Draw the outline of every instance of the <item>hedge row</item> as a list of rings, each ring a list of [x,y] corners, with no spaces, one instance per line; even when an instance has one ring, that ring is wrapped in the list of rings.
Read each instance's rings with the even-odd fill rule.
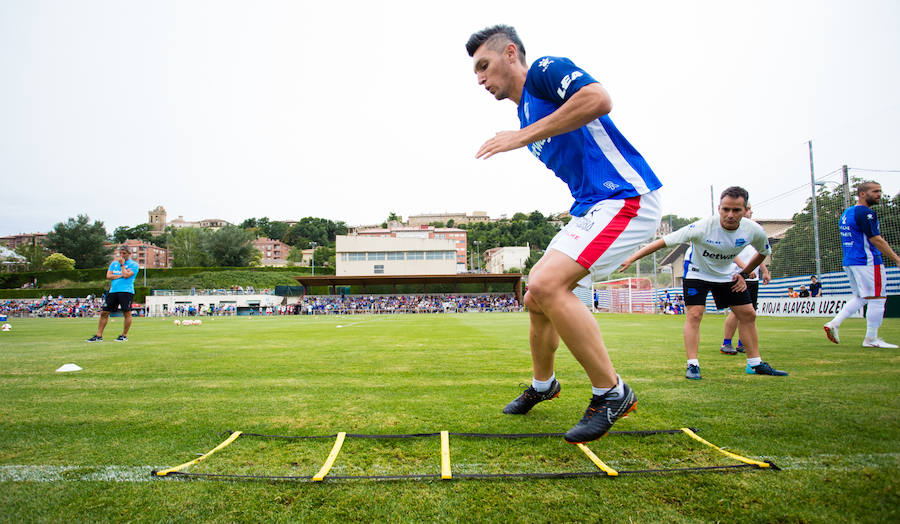
[[[74,282],[83,282],[102,281],[106,279],[106,268],[98,268],[94,269],[81,269],[58,271],[26,272],[20,273],[0,273],[0,289],[13,289],[20,288],[25,284],[37,279],[38,286],[66,280]],[[311,268],[304,266],[295,266],[293,267],[191,267],[142,269],[142,273],[146,271],[148,278],[184,277],[203,272],[232,271],[236,270],[245,271],[281,272],[299,275],[311,273]],[[334,269],[325,267],[316,267],[317,272],[321,274],[334,274]],[[137,278],[144,278],[141,273]]]
[[[0,299],[21,299],[40,298],[48,295],[57,296],[61,296],[65,298],[83,298],[89,295],[99,296],[106,292],[106,288],[94,287],[87,287],[83,288],[40,289],[0,289]],[[135,286],[134,303],[144,303],[146,298],[150,293],[150,288]]]

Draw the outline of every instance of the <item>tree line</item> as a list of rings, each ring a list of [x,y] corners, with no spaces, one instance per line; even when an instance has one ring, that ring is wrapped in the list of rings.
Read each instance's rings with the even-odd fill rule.
[[[120,244],[130,239],[140,240],[171,251],[174,267],[210,267],[214,266],[245,267],[259,264],[262,254],[251,244],[256,238],[265,237],[280,240],[291,246],[288,261],[300,262],[303,250],[315,245],[316,264],[334,266],[334,248],[336,236],[348,233],[345,223],[314,217],[307,217],[292,225],[277,221],[270,221],[267,217],[247,219],[238,226],[228,226],[215,230],[203,228],[176,228],[169,226],[162,232],[153,232],[149,224],[118,227],[109,235],[102,221],[92,221],[87,215],[81,214],[76,217],[57,223],[43,242],[17,247],[16,252],[26,258],[27,269],[31,271],[106,267],[112,255],[112,244]]]
[[[216,230],[170,227],[161,233],[154,233],[148,224],[118,227],[109,235],[102,221],[93,221],[85,214],[56,224],[43,243],[18,247],[15,252],[26,257],[29,270],[106,267],[111,257],[110,243],[120,244],[129,239],[137,239],[171,250],[174,267],[199,267],[214,266],[245,267],[260,263],[261,253],[252,246],[253,239],[264,237],[280,240],[291,247],[288,260],[300,263],[303,250],[315,245],[316,264],[335,266],[335,236],[348,234],[345,222],[315,217],[306,217],[292,224],[263,217],[246,219],[237,226],[229,226]],[[540,257],[558,231],[570,219],[533,211],[494,221],[461,224],[434,222],[435,227],[457,227],[467,232],[468,251],[472,258],[471,267],[482,267],[474,256],[494,247],[529,245],[532,254],[521,270],[527,272]],[[812,220],[812,202],[810,197],[803,210],[793,216],[794,225],[774,246],[770,270],[774,278],[815,273],[815,259]],[[841,188],[820,188],[817,194],[820,239],[831,237],[844,206]],[[881,204],[874,208],[879,217],[882,234],[892,246],[900,246],[900,196],[883,195]],[[841,242],[823,241],[820,245],[822,272],[841,271]],[[699,219],[667,215],[662,219],[673,231]],[[630,269],[629,274],[639,271],[643,276],[653,272],[652,259],[644,259]],[[400,218],[392,211],[383,225]],[[674,247],[658,253],[657,260],[662,260]]]

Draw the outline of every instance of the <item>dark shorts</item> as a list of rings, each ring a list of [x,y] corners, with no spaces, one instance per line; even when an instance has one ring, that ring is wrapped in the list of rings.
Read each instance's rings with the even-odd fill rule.
[[[120,307],[123,312],[130,312],[134,295],[133,293],[123,292],[107,293],[103,311],[112,313],[118,311]]]
[[[750,294],[754,310],[758,309],[758,301],[759,281],[755,280],[751,281],[747,281],[747,290]]]
[[[707,294],[711,292],[717,309],[724,309],[731,306],[736,306],[753,303],[750,292],[747,290],[737,293],[732,291],[733,282],[712,282],[696,279],[685,279],[683,282],[684,299],[687,306],[696,305],[706,305],[706,300]]]

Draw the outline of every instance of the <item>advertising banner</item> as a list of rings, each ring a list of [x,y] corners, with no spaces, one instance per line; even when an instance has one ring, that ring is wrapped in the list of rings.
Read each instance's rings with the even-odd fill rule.
[[[852,296],[848,294],[805,298],[759,298],[757,314],[761,316],[806,317],[834,317]],[[863,309],[861,308],[850,318],[861,318]]]

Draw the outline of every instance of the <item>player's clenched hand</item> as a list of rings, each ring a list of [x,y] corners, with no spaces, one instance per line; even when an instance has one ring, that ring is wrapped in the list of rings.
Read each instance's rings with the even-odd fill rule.
[[[521,135],[519,131],[500,131],[492,138],[486,141],[481,147],[475,157],[487,159],[495,154],[521,148],[527,144],[520,138]]]
[[[739,274],[734,274],[733,279],[734,285],[730,288],[734,292],[742,292],[747,289],[747,285],[743,277]]]

